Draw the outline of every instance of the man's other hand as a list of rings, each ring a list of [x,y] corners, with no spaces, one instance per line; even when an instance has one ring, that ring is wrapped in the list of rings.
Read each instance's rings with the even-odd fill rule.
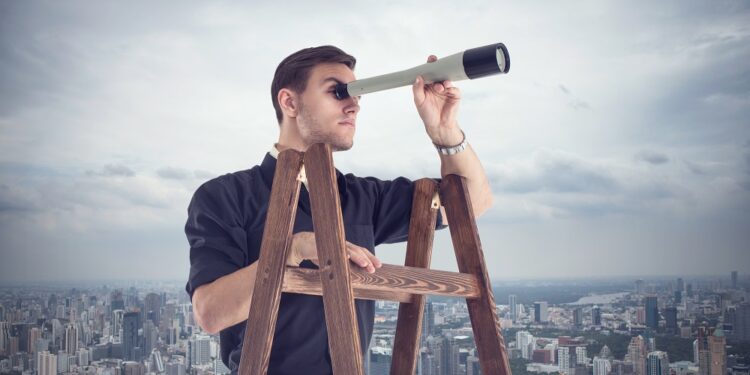
[[[291,250],[287,264],[293,266],[298,266],[301,261],[306,259],[312,261],[315,265],[319,266],[317,248],[315,240],[315,236],[313,232],[299,232],[293,235]],[[370,273],[374,273],[376,268],[382,267],[381,261],[365,248],[358,246],[346,241],[347,256],[352,262]]]

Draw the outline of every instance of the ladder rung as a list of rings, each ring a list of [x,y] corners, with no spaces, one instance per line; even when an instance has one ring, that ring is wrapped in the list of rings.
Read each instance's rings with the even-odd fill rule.
[[[373,275],[355,266],[350,267],[350,274],[355,298],[389,300],[410,303],[412,295],[438,295],[465,298],[478,298],[480,295],[476,275],[453,272],[412,267],[384,264]],[[322,289],[320,281],[319,270],[290,267],[286,267],[282,290],[283,292],[316,295],[322,295]]]

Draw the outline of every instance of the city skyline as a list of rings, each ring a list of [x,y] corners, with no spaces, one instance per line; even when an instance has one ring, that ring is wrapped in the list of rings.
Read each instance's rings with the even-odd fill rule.
[[[0,283],[111,279],[188,279],[188,244],[183,232],[187,206],[196,187],[210,178],[255,166],[277,138],[277,125],[268,93],[273,72],[282,58],[303,47],[334,43],[359,59],[355,75],[361,79],[422,64],[430,53],[440,57],[490,43],[505,42],[512,62],[510,74],[456,83],[463,95],[458,120],[486,169],[495,197],[495,206],[477,221],[491,280],[657,275],[677,276],[724,275],[750,262],[750,126],[750,89],[748,61],[750,53],[750,5],[742,1],[609,3],[582,1],[571,4],[498,3],[485,0],[457,10],[451,1],[439,1],[427,8],[405,2],[382,6],[336,2],[326,10],[311,2],[299,2],[290,9],[277,2],[256,2],[245,6],[229,3],[94,3],[74,2],[3,2],[0,6],[0,259]],[[353,150],[335,154],[337,168],[364,176],[421,178],[439,175],[438,157],[423,130],[408,87],[364,96]],[[455,259],[447,229],[436,234],[432,268],[456,271]],[[403,264],[404,244],[379,246],[376,253],[384,263]]]

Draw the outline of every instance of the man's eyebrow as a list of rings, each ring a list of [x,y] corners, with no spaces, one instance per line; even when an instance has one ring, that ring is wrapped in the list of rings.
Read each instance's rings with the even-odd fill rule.
[[[326,77],[321,83],[321,84],[325,84],[327,82],[332,81],[338,84],[343,84],[343,82],[338,79],[334,77]]]

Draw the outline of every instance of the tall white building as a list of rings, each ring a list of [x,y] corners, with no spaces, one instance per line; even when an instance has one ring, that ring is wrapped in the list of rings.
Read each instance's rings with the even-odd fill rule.
[[[527,359],[531,359],[533,352],[534,345],[535,341],[534,336],[527,331],[518,331],[516,334],[516,342],[517,348],[521,349],[521,354],[522,358]]]
[[[557,349],[558,364],[558,368],[561,373],[568,373],[570,366],[570,347],[564,346]]]
[[[607,358],[594,357],[593,362],[593,375],[609,375],[612,369],[611,365],[611,361]]]
[[[42,351],[37,354],[37,359],[38,375],[57,375],[57,356],[46,351]]]
[[[575,348],[576,356],[576,363],[578,364],[582,364],[586,365],[588,363],[587,350],[585,346],[579,346]]]
[[[515,322],[518,316],[517,305],[517,296],[513,294],[509,295],[509,304],[510,314],[511,320]]]
[[[77,324],[67,324],[65,331],[65,350],[68,354],[72,355],[76,355],[78,350],[79,338],[79,332]]]
[[[210,343],[211,340],[209,336],[202,335],[198,335],[189,341],[189,366],[198,366],[207,364],[211,364],[211,360]]]

